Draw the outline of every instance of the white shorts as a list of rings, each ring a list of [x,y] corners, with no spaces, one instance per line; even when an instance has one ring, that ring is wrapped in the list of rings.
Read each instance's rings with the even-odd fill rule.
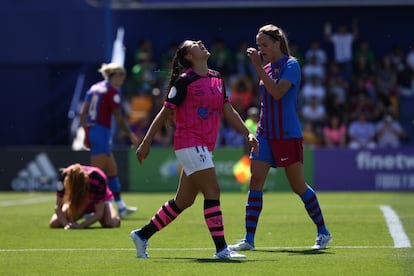
[[[182,165],[183,169],[187,176],[188,176],[198,171],[215,167],[212,158],[212,153],[208,151],[207,146],[197,146],[195,147],[187,148],[176,150],[175,152],[177,159],[180,163]]]

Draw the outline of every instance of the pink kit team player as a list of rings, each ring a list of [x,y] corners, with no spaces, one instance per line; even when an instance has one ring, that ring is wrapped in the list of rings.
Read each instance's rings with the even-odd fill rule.
[[[236,258],[244,258],[246,257],[229,249],[225,240],[223,222],[220,204],[220,190],[213,163],[212,154],[216,141],[222,115],[237,131],[244,134],[255,152],[258,148],[258,144],[253,134],[251,134],[238,114],[229,103],[223,81],[219,73],[208,68],[207,62],[210,54],[201,41],[186,40],[178,48],[173,60],[171,76],[168,88],[169,92],[163,106],[152,123],[142,142],[136,150],[137,159],[141,163],[149,154],[151,143],[156,133],[168,119],[175,115],[176,130],[174,136],[174,149],[178,160],[183,167],[177,192],[174,198],[165,203],[145,226],[131,232],[130,236],[136,247],[136,253],[138,258],[149,258],[146,249],[150,237],[173,221],[181,212],[192,205],[198,193],[202,193],[204,197],[204,218],[216,248],[215,258],[221,259]]]
[[[55,211],[49,223],[51,228],[78,229],[86,228],[99,221],[102,226],[110,228],[120,226],[120,219],[115,210],[112,204],[113,196],[107,185],[107,179],[105,174],[100,169],[95,167],[85,166],[78,164],[73,164],[61,170],[61,178],[56,191],[56,202]],[[89,215],[83,220],[84,215]]]

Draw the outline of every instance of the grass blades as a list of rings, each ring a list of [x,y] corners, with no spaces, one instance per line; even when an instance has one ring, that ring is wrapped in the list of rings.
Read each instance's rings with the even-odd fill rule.
[[[138,212],[123,220],[119,229],[102,229],[97,224],[86,230],[48,229],[48,222],[53,211],[55,198],[54,193],[28,193],[2,192],[0,196],[0,275],[230,275],[414,275],[414,248],[394,248],[394,244],[379,205],[390,205],[399,216],[406,234],[414,246],[414,193],[370,192],[355,192],[317,193],[327,225],[333,236],[333,241],[328,249],[319,251],[311,250],[316,234],[315,227],[306,212],[300,199],[295,194],[286,192],[264,193],[264,206],[256,234],[255,251],[244,252],[248,258],[244,260],[213,260],[214,246],[203,218],[203,196],[199,195],[194,205],[181,214],[173,223],[152,237],[148,249],[150,259],[136,259],[133,243],[129,240],[129,232],[146,224],[162,204],[175,196],[170,193],[124,193],[124,199],[128,204],[138,206]],[[244,210],[246,193],[222,193],[221,201],[227,244],[235,243],[244,236]]]

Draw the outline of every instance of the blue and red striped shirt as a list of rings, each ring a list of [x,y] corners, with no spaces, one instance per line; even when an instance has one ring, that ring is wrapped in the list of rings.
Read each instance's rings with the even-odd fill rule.
[[[257,133],[258,136],[268,139],[277,139],[298,138],[302,138],[302,132],[298,114],[298,101],[299,89],[301,78],[301,70],[298,61],[292,57],[284,56],[276,62],[265,65],[264,69],[273,80],[278,82],[281,78],[288,81],[293,85],[291,87],[281,99],[277,100],[268,92],[262,82],[260,83],[262,100],[261,98],[261,106],[260,119],[258,124]]]
[[[87,91],[85,96],[85,100],[89,105],[87,120],[88,126],[92,126],[96,124],[106,126],[104,127],[111,128],[112,110],[120,107],[120,95],[117,89],[110,84],[110,83],[106,81],[102,81],[95,84]]]

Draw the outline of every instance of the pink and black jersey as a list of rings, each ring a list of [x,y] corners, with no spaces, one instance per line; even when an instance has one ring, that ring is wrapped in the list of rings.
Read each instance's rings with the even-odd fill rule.
[[[85,97],[85,101],[88,102],[89,106],[87,120],[88,125],[92,126],[96,124],[102,125],[109,128],[111,127],[112,111],[114,108],[118,108],[120,105],[120,96],[118,90],[114,87],[107,81],[102,81],[93,85],[87,92]]]
[[[109,188],[107,184],[107,178],[103,171],[96,167],[86,166],[81,166],[81,168],[87,172],[89,177],[89,189],[88,200],[89,201],[85,202],[86,207],[86,211],[89,212],[93,211],[95,204],[104,202],[113,199],[113,195]],[[63,170],[60,179],[60,183],[57,185],[56,196],[63,198],[65,191],[64,185],[63,185],[66,174]]]
[[[271,78],[276,81],[283,79],[288,80],[292,85],[290,88],[281,99],[277,100],[268,92],[262,82],[260,83],[262,96],[260,118],[257,130],[257,135],[264,138],[269,139],[302,138],[302,132],[297,110],[298,108],[298,99],[299,87],[301,79],[301,70],[298,61],[294,58],[285,56],[276,62],[267,64],[264,69]]]
[[[174,136],[174,148],[175,150],[197,146],[207,146],[209,151],[213,151],[216,143],[222,112],[223,104],[229,101],[226,93],[224,83],[218,71],[210,70],[207,76],[201,76],[196,73],[190,68],[178,77],[170,91],[164,105],[165,106],[176,110],[176,130]]]

